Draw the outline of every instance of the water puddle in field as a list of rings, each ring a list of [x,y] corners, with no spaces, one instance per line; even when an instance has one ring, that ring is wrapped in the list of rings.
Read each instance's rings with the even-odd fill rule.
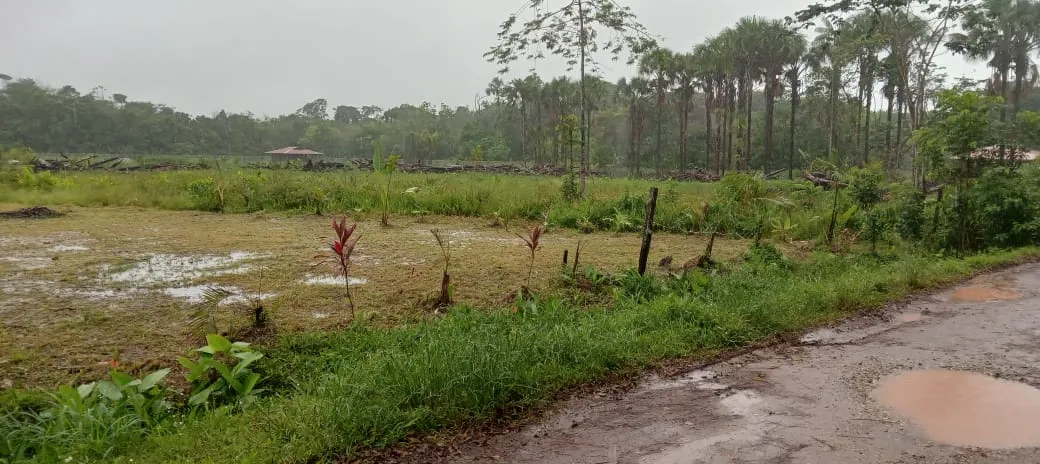
[[[1040,390],[1024,384],[1002,380],[975,373],[944,370],[924,370],[906,372],[884,378],[873,394],[878,402],[905,417],[922,429],[927,436],[938,442],[957,446],[1002,449],[1040,446]]]
[[[264,255],[242,252],[235,252],[225,256],[208,255],[204,256],[184,256],[165,254],[155,254],[150,256],[144,261],[135,264],[128,269],[108,275],[108,279],[115,282],[122,282],[133,283],[140,286],[162,284],[173,284],[190,281],[205,276],[214,276],[232,274],[241,274],[249,271],[249,266],[242,265],[241,262],[263,257]]]
[[[1021,294],[1013,291],[996,288],[984,287],[963,287],[955,290],[950,299],[953,302],[974,302],[997,301],[1016,300],[1022,298]]]
[[[23,270],[34,270],[46,268],[51,265],[53,261],[51,258],[37,257],[15,257],[7,256],[5,257],[0,257],[0,261],[3,261],[12,263]]]
[[[58,246],[51,247],[48,251],[57,252],[64,252],[87,251],[91,250],[88,247],[80,245],[56,245]]]
[[[302,282],[307,285],[322,286],[340,286],[344,284],[344,279],[340,276],[323,275],[321,276],[307,276]],[[367,279],[359,277],[349,277],[349,285],[361,285],[367,283]]]
[[[255,301],[259,297],[260,300],[266,300],[277,295],[269,292],[260,294],[245,292],[237,287],[225,286],[201,285],[199,286],[194,286],[170,288],[165,289],[163,292],[172,297],[186,299],[188,304],[197,304],[203,302],[207,291],[211,289],[222,289],[232,294],[220,300],[219,305],[224,306]]]

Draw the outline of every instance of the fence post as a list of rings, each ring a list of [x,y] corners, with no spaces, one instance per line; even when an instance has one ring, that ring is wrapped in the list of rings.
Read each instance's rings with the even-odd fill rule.
[[[658,193],[658,187],[651,187],[646,212],[642,242],[639,259],[638,269],[639,275],[644,275],[645,273],[652,238],[654,222],[654,218]]]

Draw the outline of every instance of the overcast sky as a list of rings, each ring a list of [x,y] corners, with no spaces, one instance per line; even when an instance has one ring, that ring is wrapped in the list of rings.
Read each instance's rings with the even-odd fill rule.
[[[443,102],[453,106],[472,104],[498,69],[481,56],[495,41],[499,23],[527,0],[174,0],[0,0],[0,72],[20,78],[29,77],[51,86],[72,85],[84,93],[101,84],[109,95],[123,92],[131,99],[164,103],[186,112],[209,114],[224,109],[270,116],[291,112],[317,97],[327,98],[331,108],[341,104],[391,107],[402,103]],[[660,36],[667,47],[683,51],[746,15],[784,17],[804,6],[808,0],[628,0],[628,4],[652,33]],[[964,75],[985,76],[981,65],[970,65],[955,56],[940,59],[952,77]],[[548,60],[536,66],[543,78],[565,72],[560,62]],[[631,73],[622,62],[604,70],[610,80]]]

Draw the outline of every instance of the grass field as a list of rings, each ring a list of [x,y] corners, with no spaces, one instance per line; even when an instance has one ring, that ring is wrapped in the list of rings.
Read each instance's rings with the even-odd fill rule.
[[[379,217],[384,210],[398,215],[419,217],[429,215],[479,217],[507,224],[511,221],[541,221],[576,230],[630,232],[640,229],[649,189],[654,185],[660,189],[655,226],[658,230],[681,233],[715,230],[747,237],[756,233],[762,213],[783,217],[785,208],[794,226],[782,232],[801,238],[816,238],[823,228],[818,217],[827,216],[827,197],[822,190],[801,182],[768,182],[737,176],[720,184],[728,186],[721,197],[713,184],[669,181],[665,182],[611,178],[590,178],[586,197],[579,201],[565,201],[562,194],[563,179],[554,177],[471,174],[395,174],[390,178],[380,174],[352,171],[317,173],[282,170],[188,171],[128,173],[94,172],[38,173],[8,169],[0,172],[0,203],[88,206],[121,206],[240,213],[266,212],[345,213],[364,219]],[[780,198],[789,207],[767,202]],[[765,224],[769,234],[775,225]],[[851,205],[843,203],[843,211]]]

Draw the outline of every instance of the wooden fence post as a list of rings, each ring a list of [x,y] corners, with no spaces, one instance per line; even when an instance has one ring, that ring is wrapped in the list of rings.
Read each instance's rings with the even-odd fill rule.
[[[658,197],[658,187],[651,187],[649,196],[644,224],[643,236],[638,265],[638,271],[640,275],[644,275],[645,273],[652,238],[657,197]]]

